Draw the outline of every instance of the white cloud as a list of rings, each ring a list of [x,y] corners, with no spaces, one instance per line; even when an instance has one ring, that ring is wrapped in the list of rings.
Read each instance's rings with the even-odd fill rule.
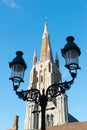
[[[15,1],[13,0],[2,0],[3,3],[11,7],[12,8],[16,8],[17,10],[18,7]]]

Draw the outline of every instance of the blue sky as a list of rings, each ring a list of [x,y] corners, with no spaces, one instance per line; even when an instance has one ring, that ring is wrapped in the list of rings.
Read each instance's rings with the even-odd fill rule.
[[[54,59],[55,57],[55,53],[58,52],[60,63],[60,70],[62,74],[63,80],[67,79],[67,80],[71,77],[67,76],[69,75],[68,71],[64,66],[65,62],[61,55],[61,53],[60,49],[63,48],[66,43],[66,37],[70,35],[74,36],[75,38],[75,42],[81,49],[80,64],[81,70],[78,71],[78,74],[76,79],[70,90],[67,92],[68,98],[69,113],[70,113],[78,119],[78,120],[83,121],[87,121],[87,81],[86,83],[87,77],[87,23],[87,0],[33,0],[0,0],[0,87],[0,104],[1,102],[0,109],[0,130],[5,130],[12,127],[14,115],[19,115],[19,130],[23,130],[24,128],[24,123],[26,108],[26,102],[23,101],[19,99],[18,98],[13,90],[11,81],[9,81],[10,73],[10,71],[8,63],[9,62],[15,57],[15,53],[18,49],[24,52],[24,57],[28,67],[25,73],[25,78],[24,76],[25,82],[21,85],[25,88],[23,89],[28,89],[29,82],[30,76],[29,78],[31,68],[32,66],[32,60],[34,49],[38,50],[37,51],[38,59],[39,60],[42,38],[43,29],[44,27],[45,17],[47,17],[48,28],[50,36],[50,40],[52,48]]]

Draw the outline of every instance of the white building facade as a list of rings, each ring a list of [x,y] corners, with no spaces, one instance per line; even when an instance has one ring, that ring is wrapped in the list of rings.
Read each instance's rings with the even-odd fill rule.
[[[61,74],[59,68],[59,61],[57,53],[56,52],[55,62],[53,58],[52,51],[50,41],[48,30],[47,24],[45,23],[44,27],[44,31],[42,37],[42,45],[40,55],[40,59],[38,62],[37,59],[36,51],[34,51],[33,61],[33,65],[30,74],[30,82],[29,89],[34,88],[35,88],[39,89],[42,94],[43,87],[44,88],[46,92],[46,90],[49,86],[55,83],[60,83],[62,79],[61,78]],[[63,93],[57,97],[56,98],[51,101],[53,102],[48,102],[47,107],[48,108],[56,107],[55,108],[54,110],[50,110],[46,111],[46,126],[54,126],[59,124],[63,124],[68,122],[68,104],[67,97],[66,93]],[[26,115],[25,119],[24,130],[29,130],[41,128],[41,114],[40,112],[32,113],[33,111],[37,111],[41,109],[40,106],[39,106],[32,102],[27,102],[26,107]]]

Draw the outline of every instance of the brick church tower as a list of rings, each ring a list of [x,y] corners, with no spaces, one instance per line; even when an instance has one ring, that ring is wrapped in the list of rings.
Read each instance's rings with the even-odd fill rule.
[[[28,89],[35,88],[39,89],[41,93],[43,88],[46,90],[48,87],[49,86],[55,83],[60,83],[62,81],[61,76],[61,74],[59,68],[59,63],[58,54],[56,53],[55,61],[53,58],[52,51],[51,47],[49,34],[48,31],[47,23],[45,23],[44,28],[44,29],[42,37],[42,45],[40,55],[40,59],[41,60],[37,61],[37,55],[35,50],[34,52],[33,61],[33,65],[30,74],[30,84]],[[66,93],[62,93],[61,95],[52,100],[52,102],[48,102],[47,107],[48,108],[56,107],[55,108],[54,110],[50,110],[46,111],[46,126],[54,126],[59,124],[63,124],[68,122],[68,108],[67,97]],[[25,119],[24,130],[29,130],[41,128],[41,113],[39,112],[35,113],[31,113],[35,110],[37,111],[40,110],[40,107],[34,103],[32,102],[27,102],[26,107],[26,115]]]

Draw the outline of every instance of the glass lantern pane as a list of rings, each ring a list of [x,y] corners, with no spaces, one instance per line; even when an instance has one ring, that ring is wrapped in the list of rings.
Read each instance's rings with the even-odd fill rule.
[[[23,65],[19,64],[14,64],[13,66],[12,64],[11,71],[12,69],[11,73],[11,77],[14,81],[15,82],[22,82],[23,81],[24,73],[24,69]]]
[[[79,58],[78,51],[74,49],[71,49],[67,51],[66,54],[66,65],[71,65],[73,69],[74,68],[78,68],[77,67],[79,63],[78,56]]]

